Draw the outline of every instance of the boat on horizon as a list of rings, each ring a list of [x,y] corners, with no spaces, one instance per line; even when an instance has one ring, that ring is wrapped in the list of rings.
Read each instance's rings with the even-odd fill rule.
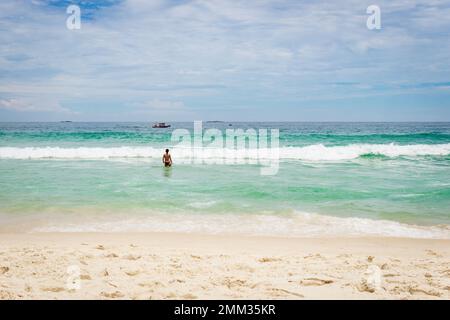
[[[158,122],[160,123],[156,123],[152,125],[152,128],[167,128],[172,126],[169,124],[167,124],[163,122]]]

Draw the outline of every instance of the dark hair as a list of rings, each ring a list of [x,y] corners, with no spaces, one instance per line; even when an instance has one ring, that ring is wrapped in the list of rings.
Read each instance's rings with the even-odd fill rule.
[[[169,151],[169,149],[164,150],[166,151],[167,154]]]

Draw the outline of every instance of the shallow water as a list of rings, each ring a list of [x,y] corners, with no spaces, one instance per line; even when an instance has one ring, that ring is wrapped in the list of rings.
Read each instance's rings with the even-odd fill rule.
[[[0,123],[0,230],[43,231],[179,231],[188,232],[270,234],[296,236],[346,234],[350,235],[369,234],[379,235],[450,238],[450,123],[231,123],[203,123],[204,129],[217,128],[223,132],[227,129],[280,129],[279,168],[277,174],[266,177],[260,174],[260,166],[251,155],[240,164],[226,164],[227,155],[217,156],[217,149],[207,148],[200,157],[217,163],[191,163],[189,150],[175,148],[171,151],[175,166],[169,169],[161,167],[162,150],[177,144],[170,141],[172,130],[179,128],[193,129],[193,123],[174,123],[170,129],[153,129],[147,123]]]

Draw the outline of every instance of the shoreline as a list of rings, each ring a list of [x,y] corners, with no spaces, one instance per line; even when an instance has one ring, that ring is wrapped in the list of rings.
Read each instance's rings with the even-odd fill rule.
[[[295,238],[190,234],[176,233],[119,233],[0,233],[0,299],[450,299],[450,240],[376,237],[355,237]],[[79,274],[72,283],[80,284],[80,289],[72,289],[69,278],[75,275]]]
[[[58,215],[51,212],[38,214],[12,215],[0,215],[0,233],[22,233],[26,234],[55,233],[155,233],[217,235],[231,237],[248,237],[307,238],[400,238],[450,240],[450,224],[421,224],[417,222],[408,222],[377,218],[350,216],[342,216],[295,211],[285,214],[265,213],[261,214],[253,213],[238,214],[210,213],[200,212],[174,213],[137,210],[126,213],[124,212],[99,211],[91,207],[85,207],[72,212]],[[196,210],[205,210],[216,202],[193,202],[190,206]]]

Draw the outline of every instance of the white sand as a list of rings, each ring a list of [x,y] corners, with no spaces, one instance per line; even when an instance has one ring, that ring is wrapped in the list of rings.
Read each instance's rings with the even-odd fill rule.
[[[34,234],[0,234],[0,299],[267,299],[450,299],[450,240],[397,239],[393,238],[326,238],[320,239],[214,236],[183,234],[132,233],[38,233]],[[74,289],[78,283],[80,288]]]

